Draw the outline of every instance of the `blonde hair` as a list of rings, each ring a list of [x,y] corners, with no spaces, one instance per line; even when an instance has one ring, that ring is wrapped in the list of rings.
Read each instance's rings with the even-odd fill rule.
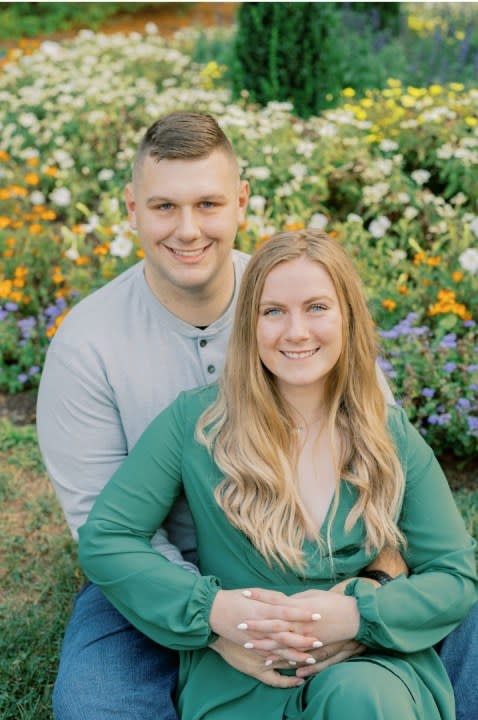
[[[200,419],[197,428],[197,439],[208,447],[225,478],[216,489],[216,499],[231,523],[245,534],[267,561],[300,569],[304,568],[303,544],[312,522],[299,496],[294,478],[293,463],[297,456],[297,436],[290,410],[278,391],[274,377],[260,361],[256,336],[260,302],[266,277],[278,264],[304,257],[318,263],[328,272],[337,293],[342,317],[342,350],[339,359],[327,378],[325,400],[329,435],[333,448],[338,481],[327,531],[327,543],[330,551],[330,532],[339,502],[341,478],[357,488],[358,498],[346,520],[345,530],[349,531],[361,517],[366,528],[366,551],[379,550],[385,546],[398,547],[404,540],[396,524],[404,486],[403,474],[393,442],[387,430],[385,399],[377,380],[375,363],[377,354],[374,325],[366,304],[359,277],[350,259],[340,245],[323,232],[303,230],[277,234],[257,251],[248,264],[242,281],[218,397]]]

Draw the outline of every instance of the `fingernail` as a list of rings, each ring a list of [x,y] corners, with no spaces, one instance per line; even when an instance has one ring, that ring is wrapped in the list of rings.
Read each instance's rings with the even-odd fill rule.
[[[237,629],[242,630],[246,630],[248,629],[248,625],[245,623],[240,623],[237,627]]]
[[[264,664],[268,667],[269,666],[273,664],[273,661],[271,660],[266,660]]]
[[[315,621],[319,620],[321,619],[321,615],[318,613],[313,613],[311,617],[312,620]]]
[[[306,659],[306,663],[310,665],[312,665],[316,663],[316,660],[314,658],[310,657]]]
[[[319,648],[323,646],[323,643],[321,641],[317,640],[313,642],[313,648]]]
[[[242,595],[246,597],[252,597],[252,592],[248,590],[244,590],[243,592],[242,590]]]
[[[254,644],[250,642],[246,642],[243,647],[246,649],[252,649],[254,648]]]
[[[296,661],[291,660],[287,662],[289,663],[288,664],[292,666],[296,666],[297,665]]]
[[[305,681],[303,680],[298,681],[296,682],[296,686],[300,686],[304,684]]]

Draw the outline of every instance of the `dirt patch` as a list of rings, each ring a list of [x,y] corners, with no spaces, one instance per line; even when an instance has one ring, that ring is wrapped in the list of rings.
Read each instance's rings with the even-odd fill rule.
[[[13,424],[18,425],[34,424],[36,417],[36,391],[26,391],[12,395],[4,394],[0,394],[0,420],[5,419],[10,420]]]

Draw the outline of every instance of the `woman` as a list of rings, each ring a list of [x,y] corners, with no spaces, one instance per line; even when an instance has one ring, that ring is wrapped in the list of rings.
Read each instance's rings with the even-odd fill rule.
[[[222,381],[217,385],[184,393],[151,424],[98,500],[80,534],[80,557],[87,574],[130,621],[151,638],[182,651],[177,704],[183,720],[280,719],[339,720],[353,713],[354,719],[453,720],[453,693],[443,666],[431,647],[453,629],[476,601],[477,589],[473,540],[467,535],[445,479],[429,448],[398,407],[387,407],[375,375],[375,334],[356,272],[340,246],[321,232],[301,231],[276,235],[253,256],[244,275]],[[210,647],[216,637],[218,611],[237,588],[263,587],[268,600],[282,603],[291,594],[309,622],[304,625],[239,618],[238,642],[264,651],[278,647],[262,639],[269,631],[282,632],[285,645],[290,634],[306,636],[295,654],[284,655],[292,663],[312,660],[306,651],[316,645],[356,638],[369,648],[368,652],[283,689],[273,688],[228,666]],[[197,529],[201,576],[193,575],[152,552],[149,541],[182,489],[186,494]],[[399,549],[413,574],[400,577],[377,589],[361,577],[348,582],[343,595],[330,590],[344,579],[355,576],[386,546]],[[251,598],[261,600],[261,591],[250,590]]]

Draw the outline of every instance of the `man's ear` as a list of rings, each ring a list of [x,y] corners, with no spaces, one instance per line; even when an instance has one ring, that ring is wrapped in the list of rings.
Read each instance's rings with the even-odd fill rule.
[[[125,186],[124,197],[128,215],[129,222],[132,229],[137,230],[136,217],[136,203],[134,195],[134,188],[132,182]]]
[[[239,222],[243,222],[245,218],[249,197],[249,183],[246,181],[241,181],[239,193],[239,216],[238,218]]]

